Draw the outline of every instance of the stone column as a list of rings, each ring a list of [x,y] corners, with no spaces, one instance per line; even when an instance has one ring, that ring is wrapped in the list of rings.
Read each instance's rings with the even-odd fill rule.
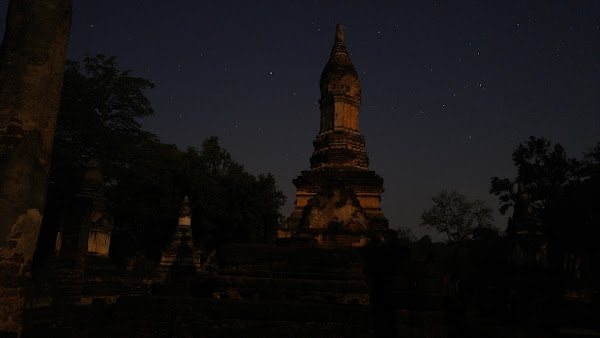
[[[24,303],[24,289],[30,279],[30,267],[38,236],[45,202],[50,157],[59,102],[71,21],[72,0],[11,0],[9,4],[4,38],[0,47],[0,335],[11,333],[19,335],[21,331],[21,320]]]

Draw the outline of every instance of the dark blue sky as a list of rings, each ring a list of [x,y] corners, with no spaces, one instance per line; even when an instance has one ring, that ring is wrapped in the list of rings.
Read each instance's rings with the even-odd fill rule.
[[[111,1],[75,0],[69,55],[72,60],[99,53],[116,56],[120,65],[155,82],[156,88],[148,92],[157,115],[142,122],[144,128],[158,134],[163,142],[199,147],[204,139],[215,134],[227,150],[252,173],[273,172],[289,201],[283,213],[290,214],[296,190],[290,181],[309,166],[312,142],[319,129],[318,82],[333,43],[335,23],[344,23],[346,43],[363,87],[359,129],[366,138],[370,167],[384,178],[383,211],[393,227],[410,227],[420,236],[426,232],[418,227],[420,213],[431,206],[431,198],[441,190],[455,188],[472,198],[485,199],[496,209],[498,201],[488,193],[490,176],[515,176],[510,153],[531,134],[563,144],[570,156],[577,156],[600,141],[600,1],[529,2],[519,1],[467,1],[452,5],[437,1],[375,5],[362,1],[268,1],[252,2],[222,1]],[[7,3],[0,3],[2,31]],[[497,224],[503,228],[507,219],[496,216]]]

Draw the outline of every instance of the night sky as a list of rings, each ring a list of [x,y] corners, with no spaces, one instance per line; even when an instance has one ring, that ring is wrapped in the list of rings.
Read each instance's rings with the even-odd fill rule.
[[[272,172],[289,200],[283,211],[288,216],[293,207],[295,189],[291,180],[308,168],[313,140],[319,131],[318,82],[332,47],[336,23],[344,23],[346,45],[363,85],[359,129],[365,137],[371,168],[384,178],[382,208],[392,228],[409,227],[420,237],[428,231],[418,226],[420,214],[431,206],[431,198],[442,189],[457,189],[472,198],[484,199],[497,210],[497,199],[488,193],[491,176],[514,177],[516,172],[510,156],[518,144],[533,135],[563,144],[570,156],[578,156],[600,141],[600,1],[527,2],[523,1],[472,1],[449,5],[439,1],[419,1],[415,4],[374,5],[369,2],[299,1],[214,1],[75,1],[68,58],[80,61],[85,55],[115,55],[121,67],[154,81],[156,88],[147,92],[157,115],[142,121],[143,128],[158,134],[163,142],[177,144],[182,150],[189,146],[200,147],[203,140],[212,135],[218,136],[223,147],[252,174]],[[5,0],[0,2],[0,33],[4,32]],[[504,229],[507,219],[496,213],[496,225]]]

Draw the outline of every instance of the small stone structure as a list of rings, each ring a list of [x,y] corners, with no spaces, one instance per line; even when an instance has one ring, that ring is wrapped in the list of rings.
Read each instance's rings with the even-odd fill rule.
[[[108,257],[110,245],[111,236],[113,228],[113,218],[107,215],[102,191],[103,183],[98,161],[94,160],[88,164],[88,168],[83,179],[80,195],[89,197],[92,203],[89,218],[89,229],[87,253],[100,256]]]
[[[47,280],[43,283],[49,287],[46,296],[33,301],[40,304],[48,302],[61,305],[72,304],[90,304],[94,302],[113,303],[123,294],[132,294],[136,293],[135,289],[141,289],[138,285],[126,285],[122,273],[112,262],[109,256],[111,237],[113,230],[113,218],[107,214],[103,192],[103,182],[99,162],[93,158],[88,163],[82,179],[79,191],[74,197],[65,213],[56,237],[55,254],[48,258],[43,267],[39,272]]]
[[[331,54],[320,78],[320,88],[321,92],[320,107],[321,116],[320,131],[313,143],[315,150],[310,158],[311,170],[302,172],[293,182],[297,189],[295,209],[289,218],[284,229],[278,230],[278,238],[305,237],[316,239],[319,246],[363,246],[372,238],[384,239],[395,235],[388,228],[388,222],[380,209],[380,200],[383,189],[383,179],[374,172],[367,169],[369,161],[365,151],[365,138],[359,133],[358,112],[361,100],[361,88],[357,73],[346,50],[342,25],[338,24]]]
[[[73,224],[69,224],[63,223],[60,230],[57,235],[55,251],[60,254],[65,234],[65,227],[73,226],[74,235],[78,237],[78,247],[87,253],[101,256],[108,257],[113,226],[113,219],[106,214],[105,202],[102,189],[103,185],[102,176],[98,160],[92,159],[88,163],[80,188],[80,192],[76,195],[74,204],[75,208],[69,214],[77,214],[82,217],[73,219]],[[69,216],[65,219],[69,220]]]
[[[203,269],[200,261],[201,257],[201,252],[194,247],[191,225],[191,216],[189,200],[186,195],[182,203],[179,220],[172,240],[169,246],[163,249],[161,261],[157,269],[158,277],[162,282],[171,280],[173,278],[189,276],[193,276],[197,272]]]

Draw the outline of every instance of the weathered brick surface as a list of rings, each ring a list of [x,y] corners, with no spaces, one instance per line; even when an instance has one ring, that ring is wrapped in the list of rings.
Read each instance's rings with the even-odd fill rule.
[[[36,245],[44,207],[51,149],[59,103],[70,25],[72,0],[41,0],[37,1],[10,1],[6,18],[6,28],[0,50],[0,275],[0,289],[10,293],[8,289],[16,287],[18,295],[23,284],[18,285],[22,277],[29,277],[30,265]],[[9,297],[0,299],[0,334],[20,332],[20,315],[24,301],[19,296],[15,299]],[[14,263],[18,264],[16,273]]]

